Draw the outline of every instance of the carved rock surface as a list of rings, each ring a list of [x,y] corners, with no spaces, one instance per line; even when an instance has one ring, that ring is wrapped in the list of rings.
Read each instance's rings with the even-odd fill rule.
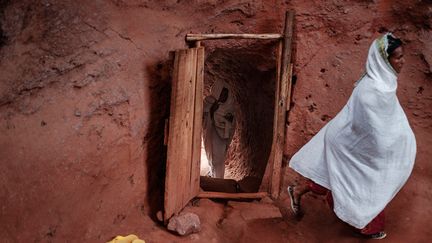
[[[282,33],[285,10],[296,10],[293,55],[295,81],[287,124],[283,189],[286,198],[286,185],[296,183],[297,175],[286,167],[290,157],[339,112],[350,96],[354,82],[363,74],[368,47],[373,39],[388,30],[403,39],[406,63],[398,79],[398,98],[405,111],[416,136],[418,147],[415,168],[407,183],[385,210],[389,220],[385,227],[391,242],[427,242],[431,240],[432,200],[432,81],[432,0],[331,0],[315,1],[293,0],[168,0],[164,1],[144,0],[18,0],[0,0],[0,242],[106,242],[116,235],[135,233],[148,242],[329,242],[353,242],[354,238],[321,199],[307,194],[301,204],[307,212],[300,223],[289,217],[290,211],[283,211],[289,201],[280,207],[284,219],[276,217],[245,220],[243,212],[247,206],[234,208],[215,201],[201,199],[198,206],[191,207],[201,220],[201,232],[184,237],[170,233],[150,216],[163,209],[165,160],[164,121],[170,114],[171,79],[169,51],[187,48],[184,38],[187,33]],[[238,130],[227,154],[227,177],[239,181],[241,191],[250,191],[256,187],[253,181],[246,181],[247,176],[260,178],[267,164],[272,142],[273,116],[277,45],[274,41],[235,40],[201,42],[206,49],[205,84],[222,79],[234,84],[239,107],[236,120]],[[255,218],[263,212],[246,215]]]

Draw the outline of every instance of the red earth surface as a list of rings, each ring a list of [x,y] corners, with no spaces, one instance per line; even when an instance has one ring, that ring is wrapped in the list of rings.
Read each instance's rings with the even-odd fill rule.
[[[170,233],[154,219],[154,213],[162,208],[163,183],[166,149],[163,144],[164,119],[169,116],[170,85],[170,51],[187,47],[184,38],[187,33],[282,33],[285,10],[295,10],[295,82],[286,140],[285,154],[288,159],[340,110],[347,100],[353,88],[353,83],[362,75],[368,48],[373,39],[389,30],[404,41],[406,63],[399,78],[398,96],[417,138],[418,150],[414,171],[406,185],[387,207],[387,242],[429,242],[432,236],[429,223],[432,219],[432,166],[430,162],[432,144],[432,2],[428,0],[328,0],[324,1],[236,0],[168,0],[164,1],[128,0],[67,1],[63,0],[0,0],[0,164],[0,237],[2,242],[104,242],[116,235],[136,234],[148,242],[357,242],[349,228],[338,220],[318,196],[307,195],[303,204],[307,214],[299,222],[287,211],[288,199],[284,191],[278,200],[234,206],[224,201],[200,200],[184,210],[196,212],[202,221],[202,232],[183,237]],[[227,172],[231,178],[262,175],[271,140],[273,75],[275,68],[272,45],[238,41],[206,42],[206,76],[219,78],[222,73],[234,78],[240,98],[246,97],[239,106],[240,121]],[[250,218],[241,213],[256,204],[265,207],[272,203],[280,208],[283,218]],[[284,186],[297,183],[299,177],[284,164]],[[248,148],[242,147],[243,138],[250,138]],[[246,79],[251,81],[247,89],[241,90]],[[233,57],[238,57],[233,64],[226,61]],[[243,74],[235,77],[237,68]],[[240,155],[234,151],[246,151]]]

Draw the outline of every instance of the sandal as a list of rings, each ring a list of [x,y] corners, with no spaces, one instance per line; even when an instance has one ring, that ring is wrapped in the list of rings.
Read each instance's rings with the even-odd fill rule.
[[[355,236],[359,238],[368,239],[380,240],[386,238],[387,235],[386,232],[382,231],[376,233],[370,234],[364,234],[357,230],[354,233]]]
[[[288,186],[287,190],[290,198],[291,205],[291,209],[294,214],[294,215],[298,216],[302,213],[301,212],[300,202],[296,202],[294,196],[294,190],[295,186]]]
[[[383,239],[388,235],[383,231],[379,232],[374,234],[366,235],[366,238],[371,239],[376,239],[378,240]]]

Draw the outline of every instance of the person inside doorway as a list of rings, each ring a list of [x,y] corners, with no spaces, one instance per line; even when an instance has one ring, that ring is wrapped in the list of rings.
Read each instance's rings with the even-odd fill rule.
[[[205,97],[204,101],[203,142],[210,168],[209,176],[216,178],[224,178],[225,170],[225,161],[228,148],[234,134],[235,128],[234,101],[231,87],[225,82],[215,82],[211,88],[210,96]]]

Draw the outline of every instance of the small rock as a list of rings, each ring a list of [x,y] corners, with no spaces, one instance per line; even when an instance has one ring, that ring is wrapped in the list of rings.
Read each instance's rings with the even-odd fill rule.
[[[180,235],[185,236],[183,235],[188,235],[192,233],[196,233],[200,231],[201,229],[199,216],[193,213],[179,213],[181,214],[177,216],[173,216],[169,221],[168,226],[167,225],[168,230],[177,232]]]
[[[162,211],[158,211],[156,214],[156,218],[161,222],[163,222],[163,215]]]

